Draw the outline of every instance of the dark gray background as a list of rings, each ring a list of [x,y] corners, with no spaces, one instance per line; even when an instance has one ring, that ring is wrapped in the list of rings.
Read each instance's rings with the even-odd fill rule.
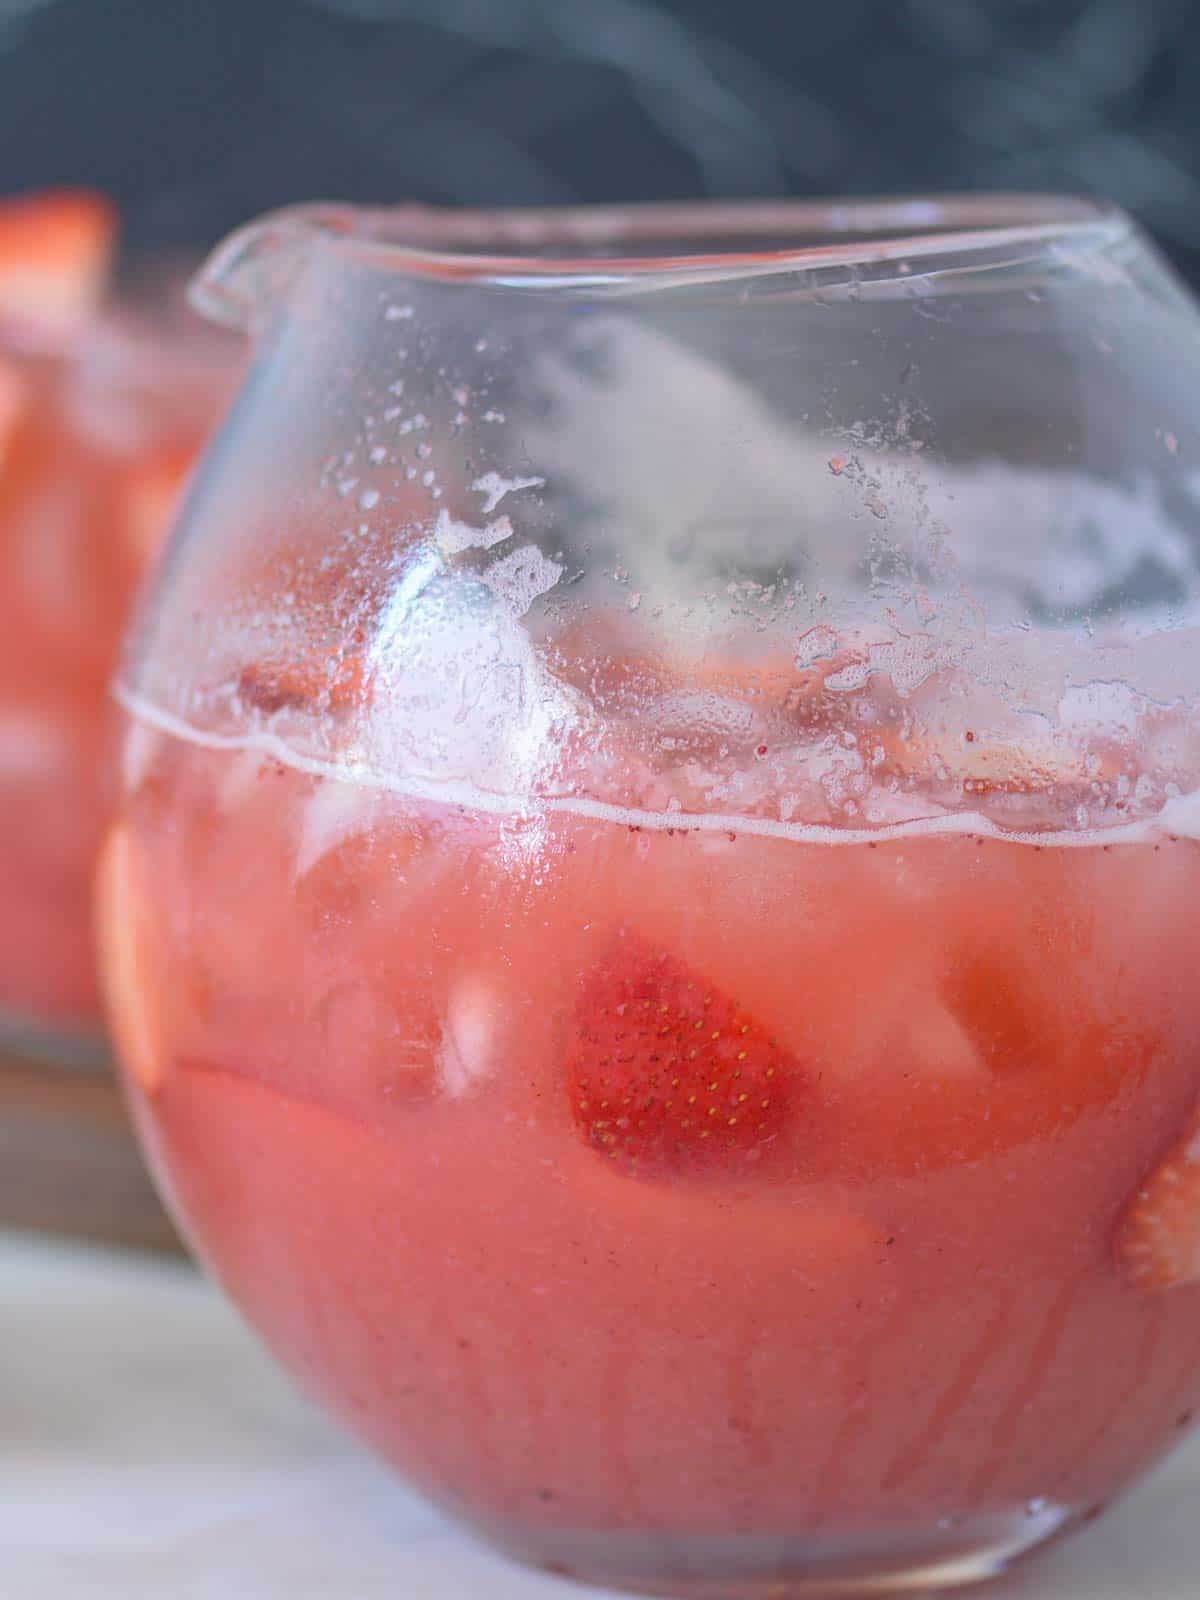
[[[134,244],[203,244],[249,214],[297,198],[512,203],[708,195],[904,191],[946,188],[1049,187],[1109,194],[1140,216],[1194,281],[1200,282],[1200,6],[1188,0],[647,0],[0,0],[0,192],[65,182],[100,185],[122,202]]]

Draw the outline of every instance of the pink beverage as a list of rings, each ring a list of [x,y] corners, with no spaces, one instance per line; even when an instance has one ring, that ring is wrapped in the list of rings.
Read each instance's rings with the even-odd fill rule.
[[[930,339],[922,404],[946,437],[964,413],[960,373],[997,359],[996,327],[1063,331],[1003,252],[1041,249],[1040,231],[903,241],[934,277],[976,263],[965,304],[981,341],[939,368],[961,301],[892,295],[896,246],[862,258],[883,287],[805,309],[810,258],[731,253],[720,267],[622,253],[619,219],[541,219],[556,249],[578,229],[579,260],[406,251],[387,219],[300,213],[234,239],[201,287],[220,311],[272,284],[256,381],[195,493],[124,668],[121,797],[99,864],[98,925],[110,1020],[158,1180],[202,1257],[287,1368],[411,1481],[510,1553],[588,1581],[671,1595],[760,1597],[930,1588],[977,1579],[1098,1512],[1179,1438],[1200,1402],[1200,930],[1200,749],[1181,636],[1127,595],[1132,623],[1048,621],[1025,592],[1063,584],[1067,561],[995,536],[1035,505],[1060,518],[1065,480],[1039,463],[916,451],[911,424],[831,450],[799,400],[784,409],[796,340],[836,336],[866,360],[883,328]],[[1127,535],[1184,563],[1163,513],[1082,476],[1077,491],[1124,563]],[[1000,364],[986,404],[1036,407],[1024,367]],[[790,473],[821,513],[795,549]],[[1084,222],[1063,224],[1064,249],[1092,250]],[[1158,324],[1136,322],[1144,356]]]
[[[478,798],[419,799],[298,770],[257,751],[210,750],[135,723],[131,781],[101,869],[114,1021],[157,1166],[204,1256],[274,1349],[409,1476],[507,1545],[563,1560],[593,1540],[618,1577],[655,1585],[663,1549],[686,1548],[714,1575],[748,1540],[774,1560],[858,1558],[877,1541],[941,1563],[980,1540],[1011,1550],[1100,1508],[1175,1435],[1200,1397],[1200,1300],[1160,1290],[1182,1274],[1172,1210],[1138,1198],[1144,1175],[1195,1130],[1199,843],[1159,829],[1105,843],[1051,828],[1021,837],[907,827],[842,842],[793,828],[616,807],[481,809]],[[1072,801],[1021,770],[1000,802],[1048,819]]]
[[[160,538],[188,469],[232,376],[228,356],[163,309],[102,307],[116,221],[106,203],[92,196],[61,194],[7,202],[0,209],[0,590],[4,597],[4,626],[0,633],[0,840],[0,1014],[23,1031],[86,1034],[101,1026],[88,912],[91,871],[111,796],[102,776],[112,734],[107,691],[131,599]]]

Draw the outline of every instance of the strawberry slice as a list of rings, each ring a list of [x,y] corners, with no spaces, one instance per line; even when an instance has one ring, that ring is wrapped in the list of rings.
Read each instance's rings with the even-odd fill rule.
[[[655,1174],[701,1173],[760,1159],[793,1114],[801,1070],[752,1016],[702,976],[624,933],[587,979],[577,1003],[577,1030],[567,1058],[566,1077],[571,1111],[577,1126],[591,1144],[630,1170]]]
[[[254,662],[243,669],[238,678],[238,691],[243,700],[268,716],[283,711],[316,710],[343,711],[362,701],[367,681],[366,663],[360,654],[349,653],[340,657],[331,657],[320,660],[299,655],[292,661]]]
[[[117,230],[116,212],[106,199],[88,192],[61,190],[21,197],[0,204],[0,317],[56,338],[74,331],[84,323],[100,301],[108,276]]]
[[[1192,1114],[1186,1133],[1144,1181],[1131,1200],[1119,1224],[1115,1240],[1117,1257],[1130,1279],[1146,1289],[1165,1289],[1200,1282],[1200,1108]]]
[[[121,1061],[144,1092],[151,1095],[159,1087],[164,1072],[153,992],[155,986],[152,956],[154,936],[144,899],[143,865],[128,826],[117,822],[110,831],[99,860],[96,873],[97,938],[100,973],[114,1038]]]

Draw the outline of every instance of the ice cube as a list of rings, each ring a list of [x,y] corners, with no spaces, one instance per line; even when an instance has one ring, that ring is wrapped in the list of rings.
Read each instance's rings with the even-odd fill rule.
[[[564,746],[584,716],[581,699],[548,671],[513,609],[484,578],[447,568],[434,549],[396,587],[371,646],[369,668],[374,691],[359,733],[358,757],[374,770],[444,783],[466,783],[498,795],[517,796],[543,791],[561,769]]]
[[[501,997],[494,979],[476,975],[459,980],[451,994],[448,1006],[441,1058],[442,1079],[447,1092],[460,1098],[489,1075],[496,1063],[497,1021]]]

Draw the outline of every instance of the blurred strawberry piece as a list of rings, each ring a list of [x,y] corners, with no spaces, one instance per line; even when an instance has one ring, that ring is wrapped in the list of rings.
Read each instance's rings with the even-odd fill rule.
[[[0,202],[0,320],[39,340],[58,340],[79,329],[94,311],[107,285],[117,232],[117,215],[112,205],[101,196],[84,191],[59,190],[41,193]]]
[[[101,972],[113,1035],[123,1060],[144,1092],[152,1095],[159,1087],[164,1071],[156,1010],[157,974],[153,933],[143,877],[145,869],[140,852],[128,827],[118,822],[110,831],[97,864],[95,883],[96,938]]]

